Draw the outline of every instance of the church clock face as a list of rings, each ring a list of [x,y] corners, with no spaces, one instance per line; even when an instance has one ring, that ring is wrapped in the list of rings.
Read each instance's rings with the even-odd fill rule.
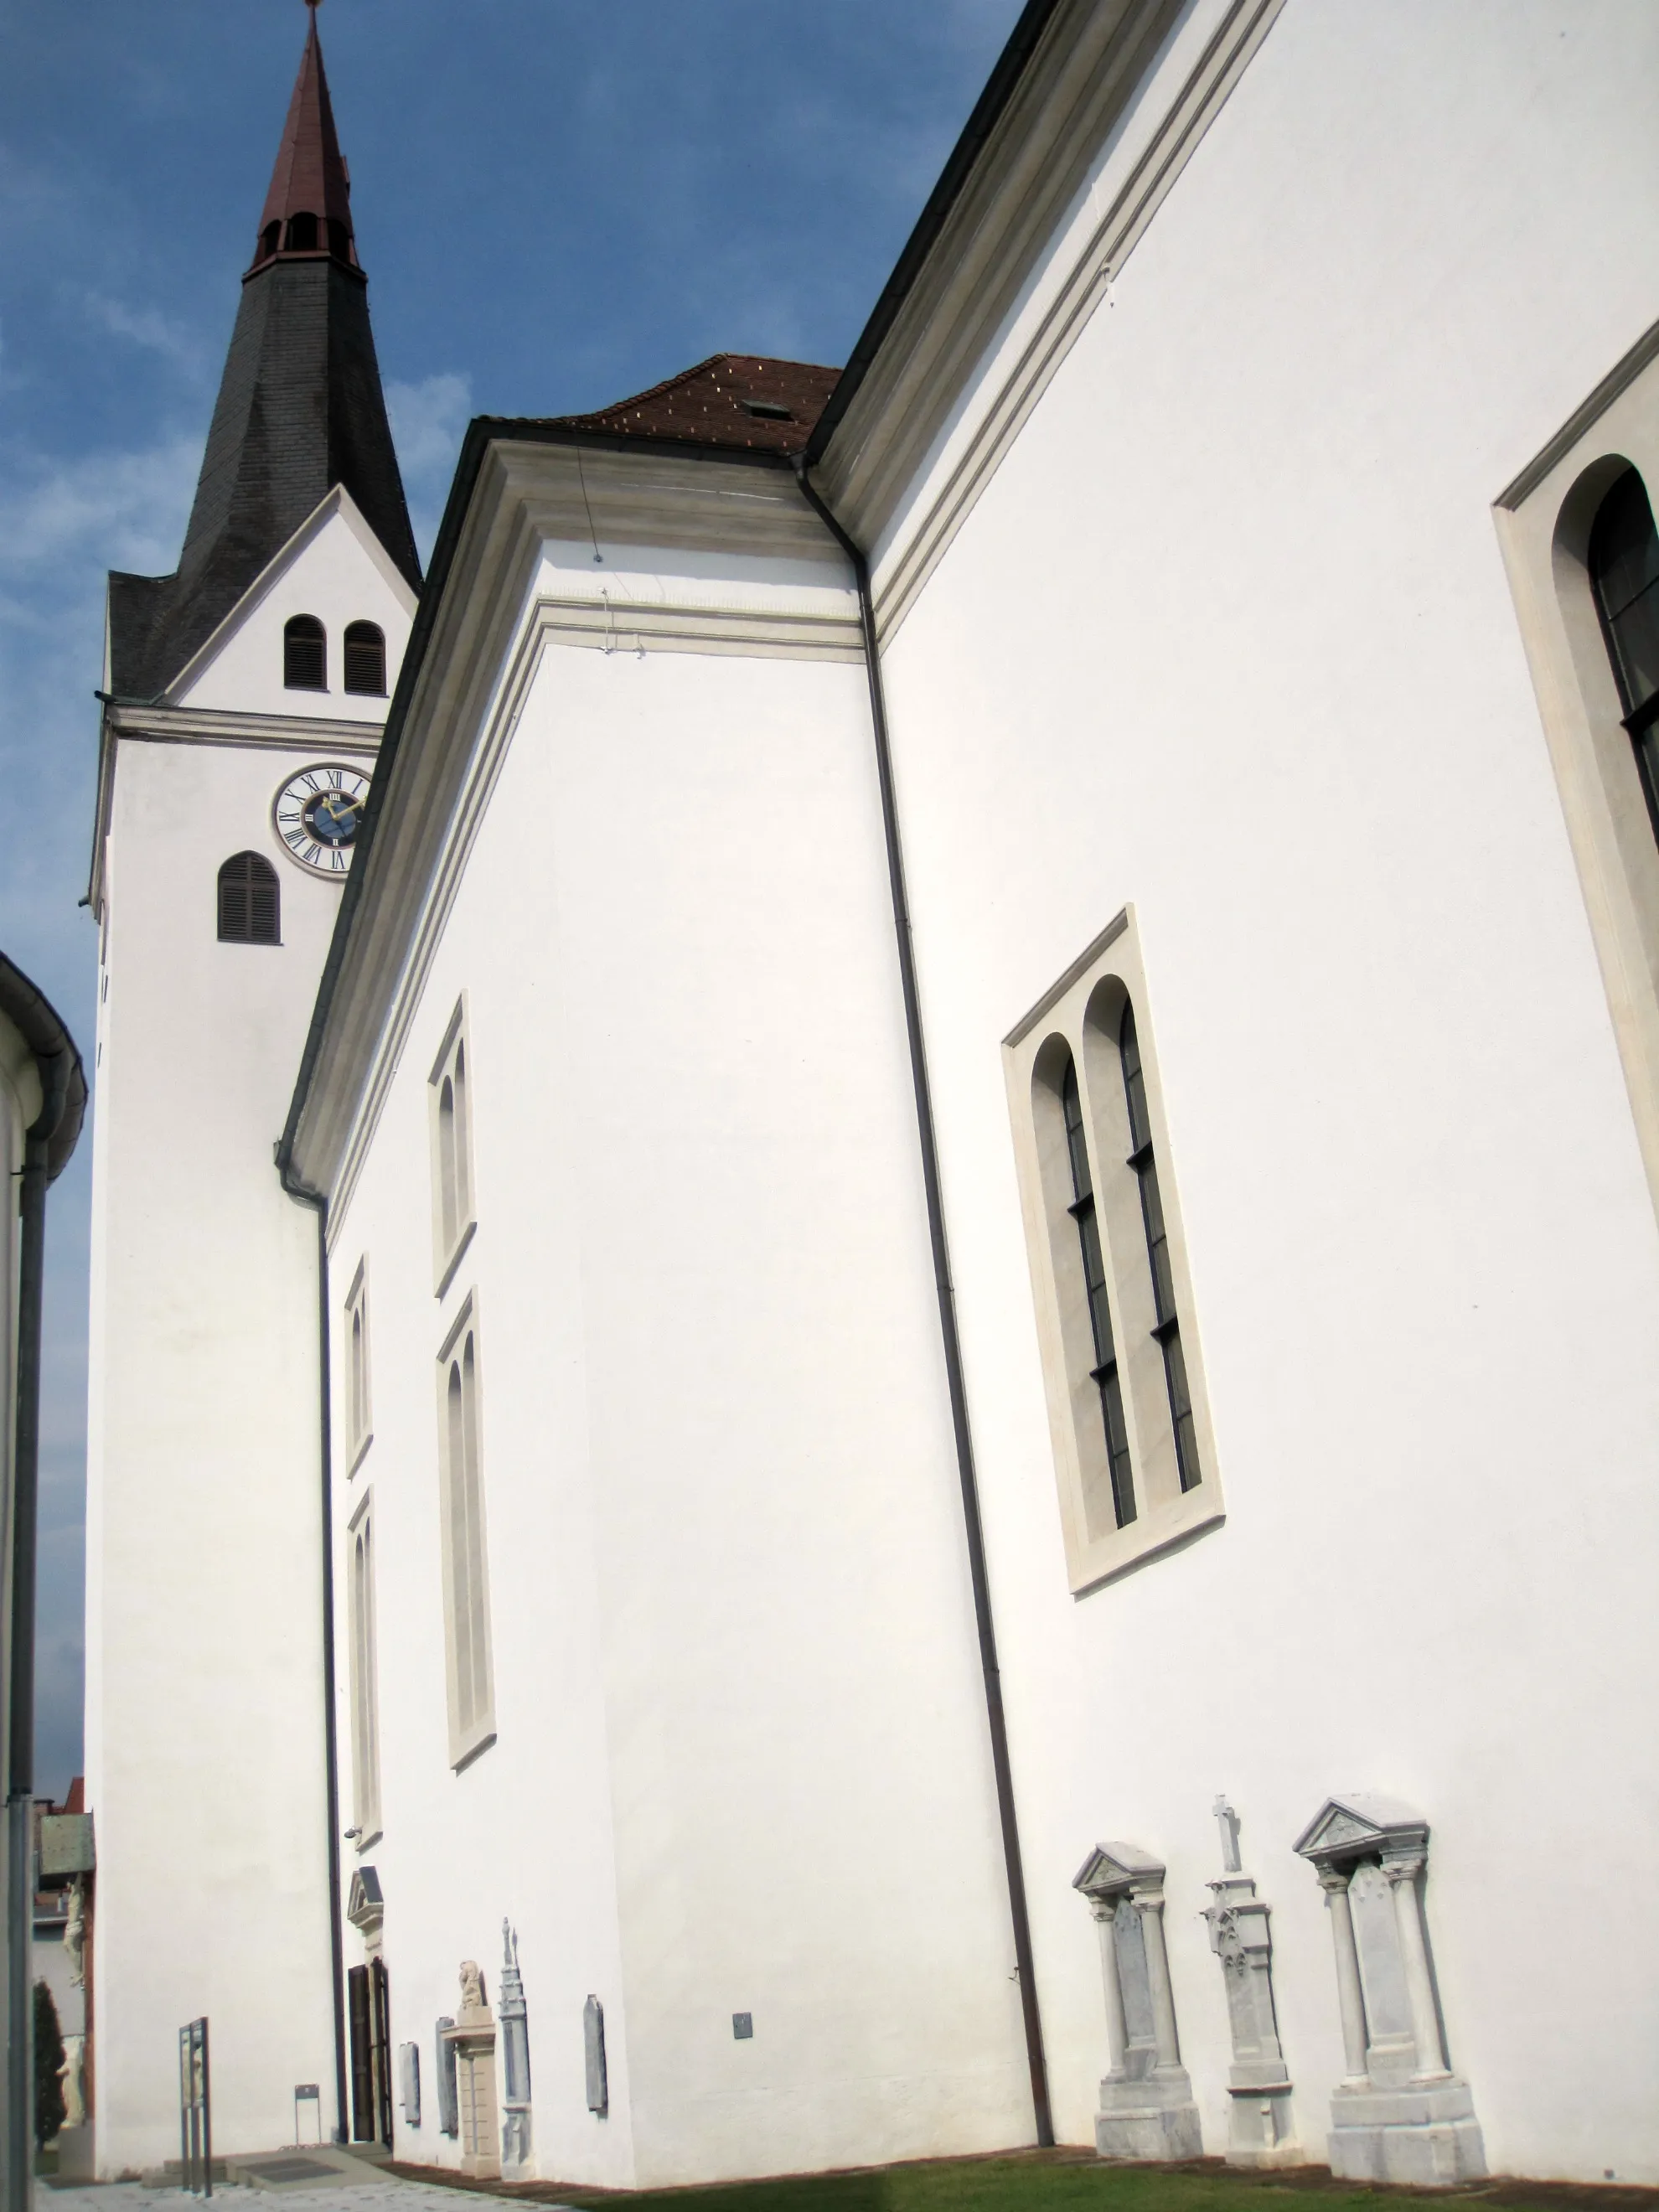
[[[273,809],[276,830],[289,854],[301,865],[323,876],[342,878],[349,869],[369,785],[368,777],[356,769],[337,763],[320,763],[300,770],[285,782],[276,795]]]

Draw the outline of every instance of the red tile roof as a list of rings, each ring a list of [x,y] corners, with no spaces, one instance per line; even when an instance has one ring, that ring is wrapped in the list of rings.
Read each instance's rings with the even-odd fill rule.
[[[759,357],[719,354],[642,392],[591,414],[554,418],[561,426],[617,435],[642,437],[787,455],[802,450],[841,373],[836,368]]]

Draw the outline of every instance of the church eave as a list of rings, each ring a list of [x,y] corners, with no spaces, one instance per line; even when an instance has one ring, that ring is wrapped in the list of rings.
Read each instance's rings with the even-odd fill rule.
[[[392,697],[352,866],[343,893],[276,1159],[286,1188],[325,1189],[332,1176],[328,1145],[317,1143],[313,1091],[330,1042],[331,1024],[370,884],[376,839],[438,624],[448,611],[447,604],[487,459],[498,446],[529,445],[702,464],[794,476],[796,465],[787,455],[574,428],[568,418],[480,417],[473,419],[466,432],[394,693]]]

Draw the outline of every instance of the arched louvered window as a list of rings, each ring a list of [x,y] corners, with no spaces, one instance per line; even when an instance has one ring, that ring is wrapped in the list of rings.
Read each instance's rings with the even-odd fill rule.
[[[1646,488],[1633,467],[1617,478],[1597,512],[1589,545],[1589,568],[1605,635],[1626,711],[1625,726],[1632,738],[1656,836],[1659,836],[1659,540]]]
[[[384,696],[386,690],[386,665],[384,633],[377,624],[360,619],[349,624],[343,635],[343,690],[349,693]]]
[[[1100,1395],[1115,1519],[1121,1528],[1136,1519],[1136,1505],[1121,1382],[1110,1318],[1105,1268],[1076,1067],[1068,1054],[1061,1085],[1061,1098],[1073,1200],[1069,1209],[1078,1231],[1096,1364],[1091,1371]]]
[[[322,622],[313,615],[302,614],[291,617],[284,627],[284,688],[322,690],[326,689],[326,634]]]
[[[331,217],[327,219],[328,249],[337,258],[349,263],[351,258],[351,234],[345,223],[338,218]]]
[[[221,942],[270,945],[280,944],[280,894],[276,872],[270,862],[258,853],[245,851],[231,857],[219,869],[217,881],[217,937]]]
[[[319,244],[319,219],[313,212],[295,213],[289,221],[287,249],[292,252],[316,251]]]
[[[263,259],[275,255],[279,248],[281,235],[281,224],[274,221],[265,226],[260,235],[258,258]]]
[[[1182,1492],[1192,1491],[1201,1480],[1189,1387],[1179,1331],[1168,1237],[1154,1155],[1143,1069],[1132,1006],[1126,1000],[1120,1022],[1119,1045],[1132,1144],[1128,1164],[1137,1175],[1152,1286],[1155,1323],[1153,1333],[1162,1348]]]

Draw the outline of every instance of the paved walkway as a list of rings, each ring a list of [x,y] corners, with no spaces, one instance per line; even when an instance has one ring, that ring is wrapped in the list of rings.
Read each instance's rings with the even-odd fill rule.
[[[372,2168],[360,2167],[363,2179],[343,2169],[335,2179],[297,2178],[260,2184],[234,2185],[216,2182],[212,2203],[224,2203],[227,2212],[251,2212],[256,2199],[274,2212],[279,2203],[295,2212],[458,2212],[464,2204],[470,2212],[480,2212],[488,2201],[476,2193],[400,2179]],[[158,2189],[135,2183],[58,2187],[44,2183],[37,2185],[36,2212],[180,2212],[187,2206],[193,2212],[201,2202],[186,2197],[176,2188]],[[537,2208],[537,2212],[557,2212],[557,2207]]]

